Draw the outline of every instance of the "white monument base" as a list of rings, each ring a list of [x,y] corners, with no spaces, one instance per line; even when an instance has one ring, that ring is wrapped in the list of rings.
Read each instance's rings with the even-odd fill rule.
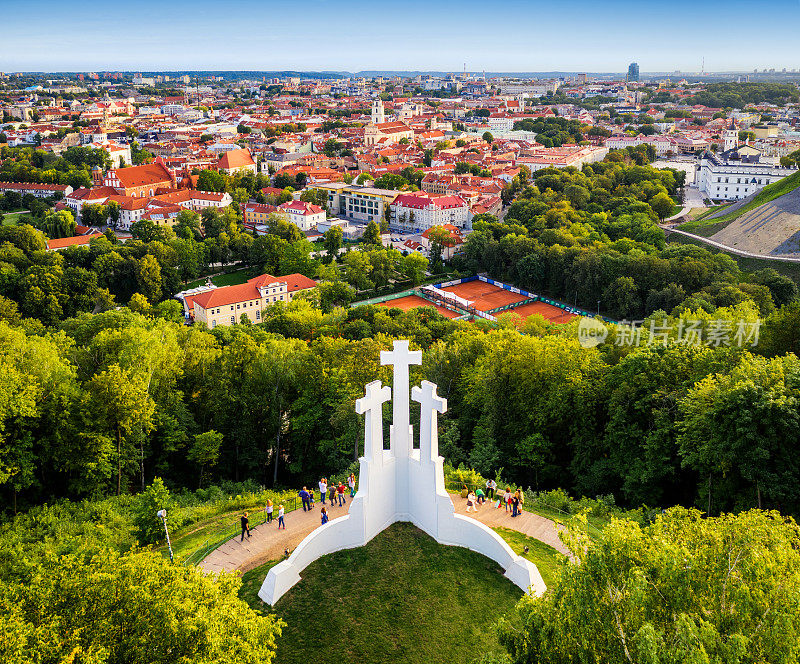
[[[442,458],[438,454],[437,413],[446,411],[446,401],[436,395],[436,386],[426,381],[412,390],[412,398],[421,404],[420,431],[420,449],[412,449],[413,431],[409,424],[408,365],[421,362],[421,351],[408,351],[408,341],[394,341],[394,351],[381,353],[381,364],[394,364],[394,381],[393,424],[390,428],[390,450],[383,450],[382,405],[391,397],[391,390],[376,381],[367,385],[365,397],[356,402],[357,412],[366,414],[365,435],[365,454],[360,460],[359,489],[350,506],[348,515],[333,520],[310,533],[288,557],[270,570],[258,594],[264,602],[273,605],[300,580],[300,572],[316,559],[335,551],[362,546],[391,524],[400,521],[410,521],[441,544],[464,547],[482,554],[497,562],[505,571],[505,576],[526,592],[540,595],[547,589],[536,566],[515,553],[501,537],[485,525],[471,518],[455,514],[453,504],[445,489]]]

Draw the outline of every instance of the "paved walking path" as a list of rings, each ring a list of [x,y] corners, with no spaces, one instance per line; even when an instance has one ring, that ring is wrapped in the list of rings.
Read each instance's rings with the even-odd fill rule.
[[[315,508],[308,513],[300,509],[285,514],[286,529],[277,530],[277,518],[270,524],[263,524],[251,529],[251,537],[241,541],[239,534],[211,552],[198,566],[205,571],[214,572],[239,570],[245,572],[272,560],[276,560],[282,557],[286,548],[291,552],[311,531],[320,526],[320,513],[321,503],[317,502]],[[558,537],[557,528],[554,521],[526,511],[514,519],[503,509],[496,509],[488,502],[478,508],[478,512],[466,513],[466,501],[457,494],[450,494],[457,513],[474,518],[490,527],[505,527],[542,541],[567,556],[568,551]],[[335,519],[348,513],[349,501],[345,506],[329,508],[330,519]]]
[[[285,548],[291,552],[310,532],[321,525],[320,518],[321,503],[317,501],[312,511],[304,512],[301,508],[285,513],[286,530],[277,528],[277,517],[269,524],[264,523],[251,529],[251,537],[241,541],[240,534],[221,545],[200,562],[198,567],[208,572],[214,572],[239,570],[246,572],[267,562],[283,558]],[[331,520],[343,516],[349,509],[349,496],[346,506],[329,508],[329,516]]]
[[[542,541],[565,555],[570,555],[568,550],[558,537],[558,529],[555,523],[551,520],[528,511],[523,511],[519,516],[512,518],[510,512],[506,512],[503,506],[499,509],[495,508],[493,503],[488,501],[479,507],[477,512],[471,511],[466,513],[466,500],[457,494],[450,494],[457,514],[468,516],[477,520],[490,527],[502,527],[517,531],[532,538]]]

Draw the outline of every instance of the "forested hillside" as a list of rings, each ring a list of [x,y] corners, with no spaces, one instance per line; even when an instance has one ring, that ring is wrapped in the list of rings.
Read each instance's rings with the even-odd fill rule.
[[[426,309],[408,312],[365,306],[324,314],[304,301],[273,307],[262,326],[243,325],[210,331],[123,309],[66,320],[57,330],[0,322],[3,374],[1,475],[6,505],[35,503],[60,496],[80,497],[140,490],[158,474],[173,486],[196,486],[202,472],[207,481],[251,479],[265,485],[295,486],[346,467],[357,456],[363,433],[353,403],[370,380],[390,381],[390,368],[378,365],[379,351],[390,347],[392,338],[406,338],[427,351],[413,378],[435,381],[451,406],[442,423],[441,448],[450,462],[470,464],[489,474],[499,469],[512,480],[539,489],[561,487],[589,495],[612,493],[628,504],[711,506],[712,512],[762,505],[795,512],[800,505],[795,458],[799,364],[794,351],[800,310],[796,304],[779,310],[766,321],[758,347],[696,347],[681,343],[637,347],[616,344],[616,331],[598,349],[581,348],[574,325],[555,328],[531,319],[522,334],[514,328],[449,321]],[[754,320],[758,313],[750,303],[704,315],[705,326],[716,320]],[[214,430],[220,436],[197,436]]]

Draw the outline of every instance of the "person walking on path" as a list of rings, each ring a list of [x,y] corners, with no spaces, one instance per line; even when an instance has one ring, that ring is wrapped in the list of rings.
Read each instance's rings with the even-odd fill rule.
[[[345,493],[345,489],[344,484],[340,481],[337,488],[338,501],[339,507],[346,503]]]
[[[311,510],[312,506],[311,501],[311,497],[305,485],[302,490],[298,494],[302,501],[303,508],[304,512]]]
[[[285,529],[284,514],[284,508],[283,504],[280,504],[278,510],[278,529],[282,529],[281,528]]]
[[[315,503],[315,495],[313,489],[309,491],[309,495],[310,507],[314,509]]]
[[[245,534],[246,534],[249,540],[251,536],[250,533],[249,524],[248,513],[244,512],[241,518],[241,525],[242,533],[240,542],[244,540]]]
[[[266,504],[266,508],[267,524],[271,523],[273,519],[273,502],[269,499],[268,499]]]
[[[321,501],[324,506],[326,500],[326,496],[328,488],[327,485],[327,480],[324,478],[322,478],[319,483],[319,488],[321,496]]]
[[[353,473],[351,473],[348,479],[348,485],[350,489],[350,495],[352,499],[355,496],[356,490],[356,481],[355,477]]]
[[[329,520],[329,518],[326,507],[322,507],[321,510],[321,525],[325,525]]]
[[[495,490],[497,485],[495,480],[489,479],[486,483],[486,494],[488,498],[493,500],[495,495]]]
[[[329,501],[331,506],[335,506],[336,488],[335,484],[331,483],[328,488],[329,494]]]

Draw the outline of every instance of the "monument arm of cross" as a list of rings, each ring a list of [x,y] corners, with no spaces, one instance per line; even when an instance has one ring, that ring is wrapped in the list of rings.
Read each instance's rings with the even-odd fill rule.
[[[391,399],[391,389],[387,386],[382,386],[380,380],[368,383],[365,390],[365,396],[356,401],[355,410],[357,414],[366,414],[365,423],[365,439],[364,456],[369,459],[375,459],[383,449],[383,419],[382,404]]]
[[[438,422],[437,413],[444,413],[447,409],[447,399],[436,395],[437,385],[428,381],[422,381],[421,385],[413,387],[411,393],[412,399],[420,404],[420,460],[435,460],[438,456]]]

